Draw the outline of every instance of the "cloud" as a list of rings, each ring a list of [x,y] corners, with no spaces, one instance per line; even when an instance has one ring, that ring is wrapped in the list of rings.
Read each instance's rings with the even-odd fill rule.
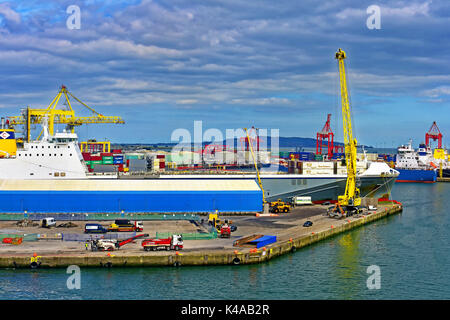
[[[339,98],[338,69],[333,55],[340,46],[348,53],[347,68],[352,101],[360,104],[368,121],[385,105],[394,104],[402,110],[408,105],[408,117],[421,118],[420,112],[425,104],[448,105],[449,61],[450,43],[448,39],[448,6],[445,1],[393,1],[381,6],[382,29],[375,32],[366,28],[366,9],[373,1],[342,0],[337,4],[333,1],[257,1],[221,0],[202,2],[182,0],[140,1],[80,1],[82,25],[81,30],[68,30],[65,23],[68,16],[64,10],[72,1],[45,1],[31,1],[0,4],[0,13],[4,19],[0,27],[0,97],[4,107],[48,104],[57,92],[60,85],[64,84],[79,98],[105,113],[126,113],[130,120],[139,122],[156,113],[169,124],[158,129],[158,133],[167,134],[172,122],[178,126],[194,117],[218,123],[248,121],[283,122],[290,135],[299,135],[295,116],[287,119],[280,109],[284,108],[299,117],[306,114],[321,120]],[[315,125],[307,123],[304,130]]]
[[[379,5],[380,9],[380,13],[383,19],[384,17],[388,18],[392,17],[399,18],[407,18],[414,17],[420,15],[425,16],[429,16],[430,12],[430,5],[433,1],[427,1],[424,3],[414,3],[406,5],[400,2],[399,7],[391,7],[383,5]],[[367,18],[366,8],[362,4],[360,8],[346,8],[340,11],[335,16],[340,19],[359,18]]]
[[[446,96],[444,95],[450,96],[450,86],[440,86],[435,88],[427,90],[424,93],[424,95],[428,97],[435,98],[442,96]]]
[[[9,3],[5,2],[6,3],[0,3],[0,15],[1,15],[6,19],[17,24],[21,22],[21,15],[12,9],[11,8]]]

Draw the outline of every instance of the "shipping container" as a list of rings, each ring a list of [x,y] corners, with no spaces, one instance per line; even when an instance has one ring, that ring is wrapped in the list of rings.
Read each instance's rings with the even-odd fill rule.
[[[84,152],[83,154],[82,152],[83,159],[86,160],[91,160],[91,154],[89,153]]]

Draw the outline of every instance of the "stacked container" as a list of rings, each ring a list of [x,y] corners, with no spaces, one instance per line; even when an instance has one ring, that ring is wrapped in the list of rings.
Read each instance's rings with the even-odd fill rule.
[[[164,171],[165,169],[165,155],[160,154],[155,157],[159,160],[159,171]]]

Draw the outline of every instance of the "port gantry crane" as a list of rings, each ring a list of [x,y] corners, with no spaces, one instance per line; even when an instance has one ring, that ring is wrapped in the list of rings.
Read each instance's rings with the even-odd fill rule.
[[[443,136],[438,127],[436,123],[436,121],[434,121],[431,127],[428,131],[425,136],[426,142],[426,146],[431,148],[430,141],[431,138],[434,141],[438,140],[438,147],[436,148],[441,149],[442,147],[442,138]]]
[[[66,124],[68,130],[74,133],[74,128],[83,124],[97,124],[104,123],[123,124],[124,120],[118,116],[105,116],[99,113],[84,103],[68,91],[66,87],[62,85],[57,95],[46,109],[27,108],[23,110],[22,115],[8,117],[11,126],[20,125],[25,125],[25,138],[28,143],[31,138],[31,124],[40,124],[46,117],[48,120],[48,124],[49,134],[53,136],[55,124]],[[69,99],[69,95],[82,105],[91,111],[94,115],[86,117],[81,117],[75,116],[75,112],[72,107]],[[57,109],[56,107],[59,101],[62,96],[64,96],[66,102],[67,110]]]
[[[320,132],[317,132],[316,149],[316,153],[317,155],[322,154],[323,140],[326,139],[328,140],[327,150],[328,154],[328,159],[331,159],[333,155],[334,141],[334,134],[331,129],[330,121],[331,117],[331,114],[328,114],[326,123],[325,124],[323,128]]]
[[[334,217],[342,217],[351,215],[359,210],[357,207],[361,205],[360,191],[357,185],[356,169],[357,147],[357,141],[353,136],[351,118],[351,112],[348,94],[347,83],[347,79],[344,60],[346,59],[346,53],[339,48],[334,57],[338,60],[340,82],[342,111],[344,138],[347,173],[346,187],[344,195],[338,196],[338,201],[335,208],[329,214]]]

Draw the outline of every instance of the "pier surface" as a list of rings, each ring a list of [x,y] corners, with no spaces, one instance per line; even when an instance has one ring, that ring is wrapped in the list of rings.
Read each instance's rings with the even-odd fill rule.
[[[225,239],[220,238],[205,240],[184,240],[184,249],[179,251],[144,251],[141,245],[141,240],[130,243],[113,252],[94,252],[85,249],[85,242],[53,240],[23,241],[21,245],[0,244],[0,268],[29,268],[32,255],[36,252],[41,263],[41,268],[54,267],[66,267],[70,265],[76,265],[80,267],[121,267],[209,265],[242,264],[260,263],[284,254],[290,253],[304,247],[341,233],[346,232],[385,217],[402,211],[402,204],[386,202],[379,204],[376,211],[366,211],[362,214],[340,219],[329,218],[326,213],[327,206],[319,205],[296,207],[290,213],[286,213],[275,216],[221,216],[222,220],[229,219],[237,226],[237,230],[231,234],[231,238]],[[158,232],[182,233],[205,232],[208,226],[206,215],[203,224],[191,221],[144,221],[144,232],[152,237]],[[73,221],[78,227],[63,229],[57,228],[49,230],[38,227],[17,227],[14,221],[0,221],[0,232],[5,233],[14,231],[25,233],[83,233],[85,221]],[[258,249],[232,246],[236,240],[256,234],[276,236],[277,242]],[[302,226],[307,221],[311,221],[313,226],[307,227]],[[105,220],[99,223],[106,225]]]

